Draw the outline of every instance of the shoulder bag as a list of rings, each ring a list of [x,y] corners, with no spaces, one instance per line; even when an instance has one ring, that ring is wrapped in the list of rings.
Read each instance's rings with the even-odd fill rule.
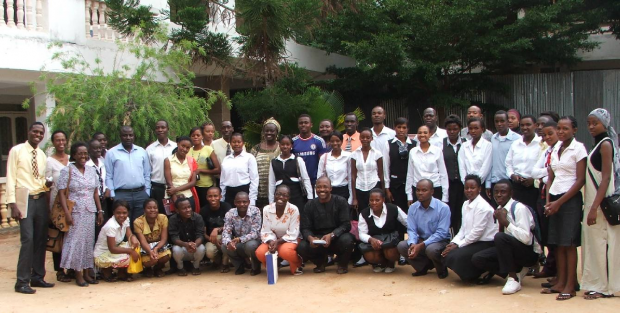
[[[71,226],[67,225],[65,212],[61,204],[59,194],[56,195],[53,206],[51,210],[50,217],[52,223],[56,228],[62,232],[68,231]],[[75,201],[69,200],[69,194],[72,171],[71,166],[69,164],[68,173],[69,176],[67,186],[65,189],[66,205],[70,215],[71,214],[75,205]]]
[[[609,224],[613,226],[620,224],[620,195],[614,194],[607,197],[603,198],[600,205],[602,211]],[[596,189],[599,190],[599,185],[596,181],[590,168],[588,168],[588,172],[592,181],[594,184]]]

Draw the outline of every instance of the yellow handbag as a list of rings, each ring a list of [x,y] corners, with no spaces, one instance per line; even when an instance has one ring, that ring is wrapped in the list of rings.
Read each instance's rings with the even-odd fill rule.
[[[130,255],[130,261],[129,265],[127,269],[127,273],[132,274],[137,274],[143,271],[143,267],[141,259],[140,251],[140,247],[138,247],[134,250],[138,253],[138,260],[134,261],[132,257]]]

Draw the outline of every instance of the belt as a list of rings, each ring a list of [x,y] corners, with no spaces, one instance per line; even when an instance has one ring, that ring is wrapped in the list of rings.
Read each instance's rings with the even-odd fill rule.
[[[33,195],[29,195],[29,199],[37,200],[44,196],[45,192],[41,192],[41,193]]]
[[[141,191],[145,189],[145,186],[140,186],[142,187],[139,187],[131,189],[116,189],[115,192],[136,192]]]

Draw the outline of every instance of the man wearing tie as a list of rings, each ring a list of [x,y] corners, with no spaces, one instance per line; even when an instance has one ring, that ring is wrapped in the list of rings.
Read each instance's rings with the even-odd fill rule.
[[[26,294],[33,294],[37,291],[30,287],[40,287],[45,288],[54,287],[53,283],[44,282],[45,272],[45,261],[48,223],[49,223],[49,207],[45,193],[47,189],[45,176],[46,162],[46,157],[44,153],[38,146],[43,139],[45,132],[44,125],[40,122],[35,122],[28,129],[28,140],[24,143],[16,145],[10,150],[7,162],[6,189],[7,204],[11,210],[11,217],[19,222],[20,228],[20,237],[21,245],[17,268],[17,280],[15,286],[15,292]],[[27,211],[27,216],[23,216],[16,204],[16,188],[27,188],[29,195]]]
[[[359,122],[357,117],[355,113],[350,112],[345,115],[344,121],[345,131],[343,135],[342,149],[343,151],[352,152],[361,146],[361,143],[359,139],[360,134],[357,130]]]

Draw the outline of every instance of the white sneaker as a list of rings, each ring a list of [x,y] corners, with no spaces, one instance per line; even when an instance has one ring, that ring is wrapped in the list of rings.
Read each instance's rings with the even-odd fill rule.
[[[374,269],[373,267],[373,272],[378,273],[386,271],[386,268],[385,267],[377,266]]]
[[[283,267],[285,267],[290,265],[290,263],[286,260],[284,260],[279,264]]]
[[[504,295],[508,295],[513,294],[521,290],[521,284],[515,280],[511,277],[508,277],[507,281],[504,287],[502,288],[502,292]]]
[[[361,265],[365,263],[366,263],[366,261],[363,256],[356,262],[355,266],[356,265]]]
[[[393,273],[395,271],[395,267],[386,267],[385,269],[385,273]]]

